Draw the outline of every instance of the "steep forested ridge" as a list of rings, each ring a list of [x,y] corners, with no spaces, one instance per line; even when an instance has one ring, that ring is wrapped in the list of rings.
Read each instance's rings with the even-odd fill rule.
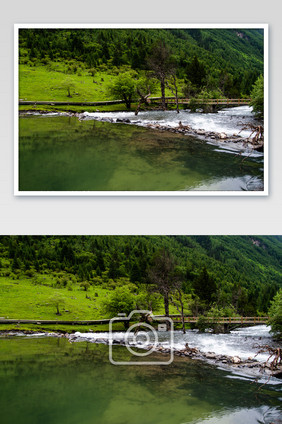
[[[115,287],[127,281],[144,288],[148,282],[148,271],[152,265],[154,256],[162,248],[169,250],[176,260],[184,275],[182,288],[183,292],[204,301],[209,307],[213,304],[223,307],[231,306],[241,314],[253,314],[266,312],[274,295],[282,284],[282,237],[268,236],[1,236],[0,241],[0,272],[2,277],[19,280],[19,290],[21,278],[34,278],[38,275],[60,275],[56,286],[62,289],[67,286],[69,279],[76,284],[86,283],[91,286]]]
[[[177,78],[187,78],[194,83],[198,69],[193,67],[193,59],[197,59],[203,67],[204,75],[203,84],[212,90],[216,86],[222,89],[228,95],[249,94],[252,86],[257,78],[263,71],[263,29],[257,29],[99,29],[29,29],[20,29],[19,36],[19,43],[20,63],[32,66],[40,64],[46,65],[51,61],[63,61],[70,63],[65,72],[76,72],[78,65],[70,62],[75,60],[90,69],[106,66],[108,68],[119,67],[127,65],[136,70],[144,70],[148,68],[147,59],[154,44],[160,40],[164,41],[173,53],[173,59],[177,66]]]
[[[106,63],[111,58],[114,65],[129,64],[137,68],[146,67],[146,56],[155,42],[162,39],[172,48],[174,54],[181,64],[196,54],[201,60],[212,61],[210,65],[238,67],[242,66],[247,68],[248,64],[254,69],[262,71],[263,37],[262,30],[210,29],[101,29],[94,30],[88,29],[72,29],[68,30],[56,29],[20,29],[20,48],[28,48],[30,57],[41,57],[48,56],[52,58],[56,57],[75,58],[84,61],[91,66],[95,66],[100,63]]]

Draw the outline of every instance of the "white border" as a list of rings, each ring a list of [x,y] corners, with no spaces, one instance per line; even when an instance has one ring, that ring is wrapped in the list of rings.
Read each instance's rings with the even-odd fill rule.
[[[269,118],[269,101],[268,97],[269,83],[269,56],[268,52],[269,48],[268,33],[269,29],[268,24],[210,24],[181,24],[177,23],[157,24],[151,24],[147,23],[137,24],[126,23],[120,24],[115,23],[111,24],[58,24],[54,23],[42,24],[14,24],[14,195],[18,196],[106,196],[110,197],[117,196],[161,196],[184,197],[199,196],[203,197],[212,196],[241,196],[252,196],[259,197],[269,195],[269,130],[268,126]],[[18,31],[22,28],[79,28],[83,29],[122,28],[185,28],[183,29],[195,28],[218,29],[216,28],[257,29],[264,29],[264,137],[265,141],[264,148],[264,191],[226,191],[222,190],[214,191],[210,190],[202,191],[19,191],[18,183],[19,175],[18,169],[19,163],[18,152],[19,120],[18,97],[19,90],[18,77]]]

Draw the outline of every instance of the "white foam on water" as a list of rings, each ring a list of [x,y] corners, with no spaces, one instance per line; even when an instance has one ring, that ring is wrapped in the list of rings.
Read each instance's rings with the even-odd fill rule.
[[[259,345],[269,344],[271,339],[270,327],[265,325],[248,327],[235,330],[228,334],[201,333],[189,330],[184,334],[180,331],[174,331],[174,338],[173,349],[180,350],[184,348],[187,342],[190,347],[195,347],[204,353],[213,352],[218,355],[238,356],[242,359],[254,358],[260,348],[256,347]],[[73,335],[80,340],[87,340],[95,342],[103,341],[108,341],[110,337],[109,332],[97,333],[82,333],[78,332]],[[170,332],[159,332],[157,342],[158,346],[168,347],[171,339]],[[147,341],[137,336],[135,345],[140,347],[145,347],[154,343],[154,334],[149,332],[149,337]],[[126,342],[126,332],[114,332],[112,335],[112,340],[121,341]],[[266,361],[269,355],[265,352],[255,357],[260,361]],[[129,344],[134,344],[132,337]]]
[[[250,106],[240,106],[222,110],[217,113],[206,113],[182,111],[178,114],[174,111],[151,111],[141,112],[136,116],[134,112],[84,112],[83,116],[89,119],[112,119],[115,123],[117,119],[130,119],[131,122],[141,125],[155,124],[156,123],[172,127],[177,127],[180,120],[183,125],[189,125],[194,129],[204,129],[205,131],[222,132],[226,133],[229,136],[239,133],[242,128],[249,122],[253,122],[254,118],[254,115]],[[244,130],[239,134],[243,137],[247,137],[251,134],[251,130]]]
[[[191,112],[187,110],[181,110],[179,114],[174,111],[145,111],[141,112],[136,116],[134,112],[85,112],[81,115],[86,119],[110,120],[114,122],[121,120],[129,119],[131,124],[142,126],[147,126],[153,124],[157,124],[173,128],[178,127],[180,120],[183,126],[189,126],[195,130],[204,130],[205,132],[224,133],[228,136],[238,136],[243,138],[247,138],[253,133],[251,129],[242,129],[248,124],[254,123],[255,119],[252,107],[246,106],[237,106],[239,107],[227,108],[215,113],[211,113]],[[244,152],[241,154],[259,157],[264,154],[256,151],[240,142],[236,143],[229,141],[225,144],[225,140],[207,139],[206,141],[210,144],[215,145],[223,149],[228,149],[227,153],[233,153]]]

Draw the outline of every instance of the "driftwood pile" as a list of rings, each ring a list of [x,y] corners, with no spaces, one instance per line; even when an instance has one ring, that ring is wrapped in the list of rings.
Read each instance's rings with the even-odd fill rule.
[[[250,130],[252,131],[250,135],[247,140],[253,145],[253,149],[259,151],[263,151],[264,145],[264,127],[261,125],[256,125],[249,123],[245,125],[244,125],[240,132],[238,133],[239,135],[241,131],[246,130]]]

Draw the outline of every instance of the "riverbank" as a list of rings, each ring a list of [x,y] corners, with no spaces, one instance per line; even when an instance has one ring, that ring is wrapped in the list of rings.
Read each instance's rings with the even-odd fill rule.
[[[135,343],[137,344],[130,344],[130,348],[136,348],[149,351],[153,350],[156,353],[166,356],[172,354],[180,358],[187,359],[192,359],[202,361],[213,365],[220,368],[241,372],[253,376],[260,377],[264,375],[268,377],[282,378],[282,365],[280,360],[275,362],[275,354],[271,355],[268,351],[268,359],[258,356],[263,347],[258,345],[254,354],[247,358],[243,358],[237,355],[228,355],[223,353],[219,354],[215,352],[209,351],[205,352],[197,347],[190,347],[187,342],[181,349],[177,344],[171,347],[166,346],[159,342],[156,346],[149,344]],[[93,329],[88,332],[82,332],[78,331],[71,333],[60,331],[12,330],[0,331],[0,338],[27,337],[37,338],[45,337],[66,338],[70,343],[85,342],[108,345],[110,344],[109,333],[99,331]],[[119,337],[122,333],[115,330],[112,344],[127,347],[128,345],[125,341],[124,337]]]
[[[84,114],[72,114],[64,112],[47,114],[27,114],[19,119],[19,156],[20,164],[19,187],[20,191],[112,191],[142,191],[146,192],[177,191],[263,191],[263,153],[250,149],[241,143],[234,143],[219,139],[207,139],[200,135],[187,135],[180,133],[174,133],[170,130],[161,131],[147,126],[156,123],[176,128],[181,120],[183,126],[189,125],[196,130],[206,127],[205,131],[225,132],[228,136],[234,134],[239,118],[231,119],[224,114],[210,114],[168,111],[141,112],[136,118],[134,112],[99,112]],[[64,166],[54,167],[54,150],[56,154],[56,160]],[[222,128],[223,122],[227,122],[227,126]],[[195,125],[187,121],[195,121]]]
[[[93,120],[110,123],[135,125],[144,127],[161,132],[169,132],[186,136],[194,137],[203,142],[207,142],[222,147],[252,155],[258,152],[262,153],[264,150],[264,144],[263,133],[260,133],[262,126],[257,124],[257,126],[248,123],[243,115],[245,122],[242,122],[241,127],[236,129],[236,132],[232,133],[225,130],[217,131],[204,128],[198,128],[186,122],[189,115],[189,111],[183,111],[179,115],[171,111],[164,111],[157,109],[141,112],[141,120],[140,114],[136,116],[133,112],[119,111],[100,111],[92,109],[88,111],[68,110],[57,111],[43,110],[19,110],[20,116],[38,115],[49,116],[73,116],[77,117],[79,121],[88,120]],[[165,114],[174,113],[173,123],[169,122],[167,123],[163,121],[159,122],[148,118],[148,120],[144,119],[144,114],[155,114],[153,113]],[[203,116],[207,115],[209,118],[217,114],[207,114],[202,111],[198,111],[198,116]],[[185,121],[183,122],[180,120],[183,116]],[[178,115],[180,119],[176,122]],[[232,114],[229,118],[232,119]],[[247,131],[249,125],[249,131]]]
[[[262,348],[261,346],[257,346],[257,353],[245,359],[235,355],[218,354],[211,351],[206,352],[196,347],[190,347],[186,342],[184,347],[180,348],[177,344],[167,347],[166,344],[159,343],[155,346],[152,344],[143,344],[140,342],[130,343],[126,342],[124,338],[115,337],[114,334],[112,344],[126,347],[137,348],[142,350],[153,351],[163,355],[170,355],[172,354],[179,357],[200,360],[214,365],[218,367],[229,368],[242,371],[254,375],[264,374],[278,378],[282,378],[282,366],[281,362],[276,364],[273,363],[274,355],[265,360],[256,358]],[[76,342],[86,341],[94,343],[110,344],[108,337],[100,333],[96,334],[95,337],[78,332],[70,335],[65,335],[71,343]]]

